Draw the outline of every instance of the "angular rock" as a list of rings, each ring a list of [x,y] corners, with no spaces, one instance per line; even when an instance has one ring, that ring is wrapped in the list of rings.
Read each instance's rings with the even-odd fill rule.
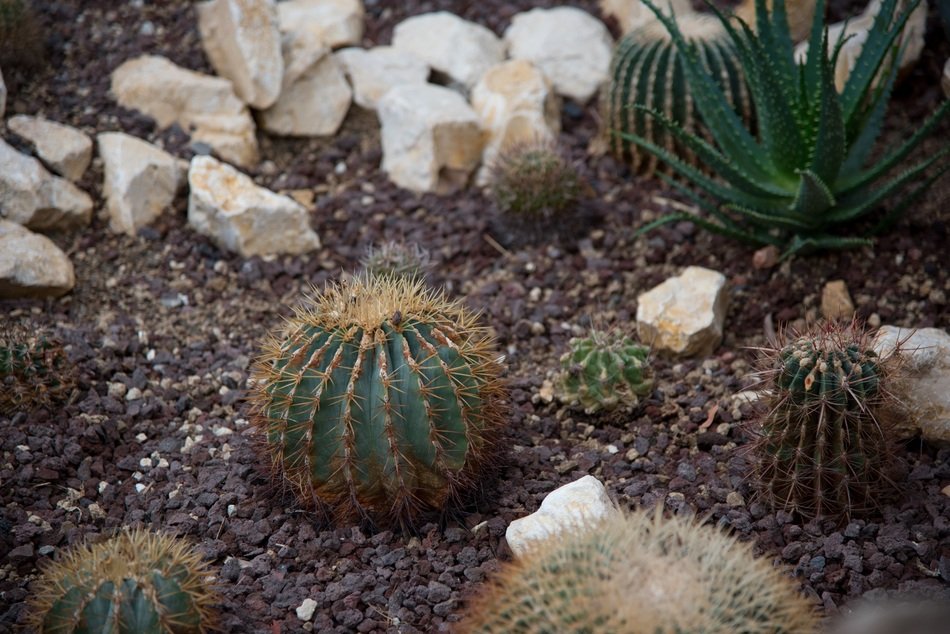
[[[249,105],[261,109],[271,106],[277,99],[281,89],[281,80],[284,70],[280,34],[276,7],[271,0],[207,0],[196,5],[202,45],[212,65],[220,76],[227,78],[233,83],[236,94]]]
[[[482,160],[484,167],[479,176],[480,182],[485,182],[489,170],[501,150],[514,145],[535,142],[549,142],[555,140],[560,132],[560,100],[553,90],[550,80],[530,62],[523,60],[509,60],[487,70],[473,89],[471,95],[471,104],[481,121],[482,128],[489,133]]]
[[[352,92],[338,60],[331,54],[329,49],[312,37],[293,32],[284,36],[283,51],[286,67],[280,97],[272,107],[262,112],[259,119],[262,127],[275,134],[297,136],[318,136],[335,134],[344,120],[352,99]]]
[[[602,22],[582,10],[571,7],[557,7],[552,9],[535,9],[515,15],[504,35],[510,58],[529,60],[551,79],[558,93],[582,103],[588,101],[608,78],[608,71],[613,50],[613,40]]]
[[[950,334],[939,328],[908,329],[885,325],[878,329],[873,347],[883,358],[889,358],[897,350],[899,368],[892,383],[891,390],[898,402],[891,417],[900,438],[909,438],[919,431],[923,439],[936,443],[950,443]]]
[[[334,55],[340,62],[353,87],[354,99],[360,107],[376,111],[379,101],[386,92],[395,86],[427,83],[430,70],[427,64],[411,53],[387,45],[370,49],[364,49],[352,47],[340,50]]]
[[[478,116],[457,92],[440,86],[427,84],[398,86],[387,92],[379,102],[378,113],[380,118],[383,156],[382,167],[397,185],[418,192],[450,193],[464,186],[474,168],[478,165],[484,145],[484,136],[479,124]]]
[[[4,117],[6,104],[7,90],[3,77],[2,70],[0,70],[0,118]]]
[[[10,130],[32,143],[38,155],[51,170],[71,181],[76,182],[82,177],[92,158],[92,141],[86,134],[72,127],[41,118],[24,115],[17,115],[10,118],[7,123]]]
[[[604,15],[616,19],[623,33],[628,33],[633,30],[656,21],[656,15],[640,0],[599,0],[599,7]],[[664,13],[669,14],[668,6],[672,5],[673,12],[678,17],[695,12],[690,0],[672,0],[668,2],[655,3]]]
[[[209,156],[196,156],[192,159],[188,174],[190,190],[188,210],[188,222],[199,233],[209,236],[219,247],[247,256],[277,254],[300,254],[320,247],[320,240],[310,227],[306,209],[293,200],[258,186],[249,177],[232,167]]]
[[[33,233],[19,224],[0,219],[0,298],[4,299],[38,297],[54,297],[62,295],[71,290],[75,284],[74,268],[67,256],[47,237]]]
[[[521,556],[533,546],[547,539],[554,539],[567,533],[581,529],[618,511],[610,499],[604,486],[597,478],[588,475],[557,489],[547,495],[536,512],[512,522],[506,530],[506,541],[515,557]]]
[[[847,287],[844,280],[835,280],[826,283],[822,290],[821,305],[821,312],[823,317],[830,320],[847,320],[854,316],[855,308]]]
[[[280,28],[282,32],[297,32],[310,35],[316,41],[332,48],[357,45],[361,42],[364,28],[364,9],[362,0],[288,0],[277,4]]]
[[[92,218],[93,201],[87,194],[68,181],[52,174],[36,159],[18,152],[4,141],[0,140],[0,217],[38,231],[68,229],[87,225]]]
[[[98,152],[103,161],[105,176],[103,190],[107,202],[106,207],[110,217],[110,227],[113,231],[126,233],[134,236],[140,228],[149,224],[170,206],[176,194],[184,182],[185,168],[177,158],[147,142],[127,134],[110,132],[99,134],[97,138]]]
[[[395,26],[392,45],[396,48],[413,54],[434,69],[447,75],[452,79],[468,87],[473,86],[487,69],[503,60],[505,56],[505,45],[492,31],[481,25],[468,21],[448,12],[443,11],[412,16]]]
[[[724,321],[728,306],[728,295],[725,275],[702,267],[689,266],[678,276],[669,279],[638,297],[637,318],[638,333],[641,341],[658,352],[663,352],[682,357],[706,356],[712,353],[722,340]]]
[[[190,135],[193,141],[206,143],[225,160],[243,166],[250,166],[258,161],[258,149],[254,125],[246,105],[236,96],[232,83],[226,79],[197,73],[177,66],[164,57],[144,55],[124,63],[113,72],[111,89],[119,104],[127,108],[138,110],[156,120],[159,128],[165,128],[176,122]]]

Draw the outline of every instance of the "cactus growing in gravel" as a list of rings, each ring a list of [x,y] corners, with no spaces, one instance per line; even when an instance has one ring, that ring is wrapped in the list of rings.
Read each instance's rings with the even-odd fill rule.
[[[43,62],[44,56],[43,32],[38,23],[31,6],[27,0],[0,0],[0,68],[21,66],[29,68],[35,68]]]
[[[378,276],[395,275],[393,276],[424,278],[433,267],[429,251],[414,243],[408,244],[402,242],[390,241],[377,246],[371,246],[367,249],[366,254],[360,261],[363,268],[370,275]]]
[[[692,519],[677,517],[664,519],[660,513],[639,512],[628,515],[616,514],[590,527],[541,542],[514,562],[504,566],[470,606],[457,631],[467,634],[539,634],[553,632],[583,632],[589,634],[728,634],[739,633],[804,634],[816,631],[817,616],[789,579],[764,559],[753,558],[751,547]]]
[[[422,280],[392,277],[361,276],[347,282],[329,286],[291,317],[282,333],[265,344],[265,352],[256,367],[255,424],[264,434],[265,445],[275,469],[306,503],[321,505],[342,521],[367,519],[377,524],[410,526],[424,512],[443,509],[461,494],[475,487],[499,449],[496,440],[503,424],[501,366],[486,329],[476,325],[476,316],[438,292],[427,290]]]
[[[887,397],[887,367],[872,349],[868,335],[854,324],[845,327],[832,323],[824,323],[766,355],[770,385],[768,408],[761,422],[761,434],[756,446],[758,462],[758,480],[766,497],[776,506],[808,518],[823,516],[844,519],[871,510],[890,484],[886,476],[891,454],[891,436],[884,421],[875,416]]]
[[[587,415],[600,411],[612,411],[619,408],[629,412],[639,404],[639,398],[650,393],[653,383],[651,377],[652,373],[648,361],[649,350],[621,333],[608,331],[593,331],[588,337],[570,339],[570,350],[561,357],[562,371],[559,378],[561,392],[558,397],[566,403],[580,406]]]
[[[42,334],[36,335],[27,334],[23,329],[15,329],[0,338],[0,415],[7,415],[19,410],[29,410],[39,406],[47,406],[67,393],[72,385],[72,375],[61,345]]]
[[[84,634],[88,633],[133,634],[197,634],[213,630],[212,604],[215,596],[206,588],[204,579],[209,573],[200,556],[182,540],[142,530],[124,531],[105,543],[75,547],[46,568],[36,586],[37,594],[30,603],[30,624],[39,634]]]

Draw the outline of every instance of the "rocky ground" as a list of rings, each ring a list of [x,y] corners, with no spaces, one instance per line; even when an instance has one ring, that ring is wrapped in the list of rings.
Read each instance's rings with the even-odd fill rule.
[[[3,302],[2,320],[49,330],[64,341],[79,383],[64,406],[0,421],[0,633],[22,623],[38,565],[68,545],[132,524],[165,529],[192,539],[218,573],[222,631],[442,632],[458,619],[467,599],[508,554],[503,532],[511,521],[535,510],[546,493],[587,473],[600,478],[621,507],[665,504],[675,512],[693,512],[755,544],[756,552],[785,565],[829,616],[860,595],[898,591],[950,596],[950,495],[950,452],[915,440],[899,447],[904,476],[899,497],[885,505],[880,516],[839,526],[820,522],[800,523],[755,501],[746,455],[748,408],[731,397],[753,383],[754,346],[765,342],[763,324],[815,318],[826,281],[844,279],[861,316],[874,324],[950,327],[950,274],[944,260],[950,237],[950,179],[944,179],[900,224],[872,248],[794,260],[769,270],[753,269],[751,250],[681,223],[635,239],[636,226],[670,209],[671,194],[655,182],[635,178],[610,157],[590,157],[586,150],[597,129],[596,108],[565,106],[562,142],[593,191],[584,208],[596,218],[576,243],[503,247],[489,200],[475,187],[453,197],[418,196],[391,185],[379,169],[380,149],[375,116],[353,109],[339,134],[328,140],[260,138],[263,163],[249,171],[257,183],[275,190],[313,189],[312,223],[324,247],[304,257],[244,258],[222,251],[185,225],[186,197],[136,238],[112,234],[100,213],[85,230],[53,237],[75,263],[77,287],[60,300]],[[249,366],[263,335],[278,324],[306,290],[354,269],[368,244],[395,237],[429,247],[438,263],[431,280],[484,314],[507,357],[511,390],[510,449],[498,482],[487,485],[476,507],[410,534],[332,527],[275,493],[255,448],[243,398]],[[8,113],[38,114],[94,133],[118,129],[147,139],[188,160],[192,154],[181,130],[157,131],[149,120],[115,105],[108,92],[111,70],[142,52],[157,52],[186,67],[207,72],[190,2],[41,2],[41,20],[49,30],[49,66],[30,75],[7,73]],[[614,418],[578,415],[549,400],[543,383],[552,377],[569,338],[592,323],[632,331],[637,295],[693,263],[723,272],[733,293],[724,342],[711,358],[676,362],[656,360],[657,388],[636,416]],[[366,44],[387,42],[396,23],[414,13],[446,8],[500,32],[515,12],[552,2],[443,1],[367,2]],[[897,91],[886,135],[893,143],[934,108],[940,98],[938,78],[950,45],[933,18],[923,58]],[[101,205],[102,166],[97,159],[79,184]],[[932,153],[950,138],[950,121],[945,121],[919,153]],[[312,620],[303,623],[294,612],[308,596],[316,602]],[[833,5],[838,18],[858,2]],[[571,2],[596,13],[595,2]]]

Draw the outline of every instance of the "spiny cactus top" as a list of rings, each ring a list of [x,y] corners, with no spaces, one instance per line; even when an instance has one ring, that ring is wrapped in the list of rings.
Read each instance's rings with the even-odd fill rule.
[[[360,262],[366,272],[372,275],[381,276],[392,275],[406,277],[424,278],[433,267],[429,251],[414,243],[408,244],[394,241],[390,241],[377,246],[370,246]]]
[[[628,515],[616,514],[591,527],[538,543],[533,549],[502,569],[470,606],[458,630],[464,634],[537,634],[572,632],[595,634],[731,634],[739,633],[802,634],[816,632],[817,616],[790,579],[764,559],[753,558],[751,547],[694,520],[677,517],[665,519],[658,513],[639,512]]]
[[[67,393],[73,384],[73,373],[60,344],[42,333],[36,334],[23,328],[13,328],[0,336],[0,415],[10,415],[19,410],[29,410],[38,406],[48,406],[51,402]]]
[[[300,308],[281,333],[269,341],[256,368],[255,418],[275,468],[305,501],[324,505],[341,521],[368,519],[377,524],[411,524],[424,511],[440,510],[473,487],[498,450],[496,440],[504,421],[500,360],[485,329],[477,325],[475,316],[458,304],[425,287],[421,280],[391,277],[363,276],[329,287]]]
[[[610,331],[596,331],[584,338],[575,338],[570,341],[570,350],[561,357],[560,393],[559,398],[569,404],[579,405],[587,415],[601,410],[610,411],[620,408],[628,411],[639,405],[639,398],[650,393],[653,384],[651,370],[648,362],[649,350],[622,333]]]
[[[212,630],[214,595],[207,589],[205,578],[210,573],[200,557],[185,541],[141,530],[124,531],[104,543],[74,547],[45,569],[35,587],[38,594],[30,601],[30,625],[39,634],[202,634]]]

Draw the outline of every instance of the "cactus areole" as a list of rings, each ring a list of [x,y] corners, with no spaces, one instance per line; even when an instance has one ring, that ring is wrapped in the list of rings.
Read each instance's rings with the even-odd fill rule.
[[[377,524],[410,524],[424,511],[442,510],[464,492],[473,488],[483,468],[491,462],[503,418],[501,407],[504,391],[499,378],[501,366],[486,330],[475,324],[475,316],[441,294],[427,290],[421,281],[395,277],[364,276],[329,288],[316,295],[289,320],[283,332],[265,344],[265,352],[257,366],[256,425],[263,431],[274,468],[305,502],[328,508],[340,522],[366,518]]]

